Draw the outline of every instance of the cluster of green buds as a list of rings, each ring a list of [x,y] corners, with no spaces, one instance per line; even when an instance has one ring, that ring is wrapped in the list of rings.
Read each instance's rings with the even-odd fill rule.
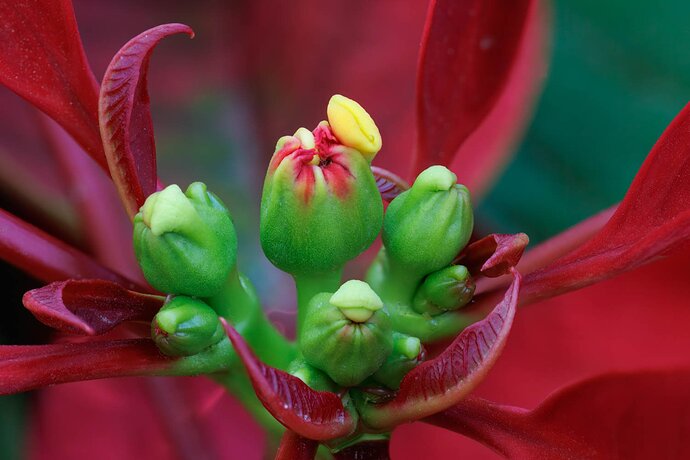
[[[177,185],[172,185],[149,196],[134,219],[134,231],[133,238],[136,257],[148,282],[156,289],[169,295],[164,306],[152,321],[152,337],[162,352],[172,356],[191,356],[220,342],[225,336],[216,311],[200,298],[211,298],[222,289],[236,264],[237,237],[229,211],[216,195],[208,191],[204,183],[196,182],[190,185],[184,193]]]
[[[460,265],[452,265],[453,261],[467,244],[471,236],[473,228],[473,215],[469,192],[465,186],[457,183],[456,175],[443,166],[431,166],[419,174],[412,186],[393,200],[386,211],[382,233],[383,246],[367,275],[367,280],[381,296],[390,311],[394,329],[399,332],[419,339],[423,342],[431,342],[455,334],[466,325],[465,318],[453,311],[468,304],[472,299],[475,287],[467,268]]]
[[[474,226],[469,193],[452,172],[441,166],[433,166],[420,173],[410,188],[396,197],[385,210],[370,163],[382,147],[380,132],[369,114],[356,102],[337,94],[328,103],[327,118],[310,131],[304,128],[279,139],[266,174],[261,203],[260,242],[266,257],[278,268],[294,277],[298,295],[297,343],[286,342],[263,316],[256,293],[248,280],[236,268],[237,238],[227,207],[201,183],[194,183],[184,192],[175,184],[149,196],[134,220],[135,253],[146,278],[153,287],[169,296],[152,323],[152,336],[162,353],[180,357],[197,356],[225,339],[219,316],[227,318],[262,359],[295,375],[315,389],[346,393],[351,387],[395,391],[406,374],[425,359],[424,343],[455,335],[467,324],[456,311],[471,301],[475,287],[467,268],[451,263],[468,243]],[[383,245],[365,280],[341,281],[344,266],[368,249],[380,235]],[[237,382],[227,384],[236,389]]]
[[[261,243],[267,257],[274,265],[295,277],[298,293],[298,349],[300,354],[289,370],[315,388],[353,387],[357,386],[398,388],[402,377],[424,359],[423,342],[457,333],[464,323],[452,312],[472,301],[474,283],[465,267],[450,264],[467,243],[472,233],[473,217],[468,191],[447,168],[435,166],[422,172],[411,187],[392,201],[384,215],[383,203],[369,164],[382,146],[380,134],[370,115],[355,101],[336,95],[328,102],[328,121],[323,121],[312,131],[302,128],[278,141],[265,178],[261,210]],[[367,276],[367,282],[352,280],[340,285],[343,266],[367,249],[380,234],[384,246]]]

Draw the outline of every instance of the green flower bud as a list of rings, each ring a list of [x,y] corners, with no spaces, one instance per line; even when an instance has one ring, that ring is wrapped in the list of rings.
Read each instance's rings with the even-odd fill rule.
[[[184,194],[176,184],[150,195],[134,219],[134,248],[139,263],[147,280],[154,288],[167,293],[209,297],[219,291],[236,262],[237,242],[235,230],[228,210],[216,196],[207,190],[203,183],[194,182]]]
[[[361,281],[348,281],[335,294],[325,293],[317,294],[310,302],[302,333],[299,339],[299,347],[307,363],[325,372],[333,381],[342,386],[349,387],[357,385],[378,370],[392,351],[392,331],[389,317],[376,293]]]
[[[341,143],[334,135],[328,123],[322,122],[312,133],[302,127],[292,136],[287,136],[280,139],[268,169],[262,194],[260,235],[262,247],[269,260],[280,269],[294,275],[311,275],[336,271],[371,245],[381,229],[383,217],[383,204],[367,159],[358,151]]]
[[[422,361],[422,346],[419,338],[399,333],[394,333],[394,344],[392,353],[381,367],[373,376],[374,380],[385,385],[391,389],[397,390],[404,376]]]
[[[337,392],[338,388],[336,384],[322,371],[311,365],[306,362],[303,357],[301,357],[294,360],[287,369],[288,373],[300,379],[310,387],[318,391],[324,391]]]
[[[461,265],[454,265],[440,270],[429,275],[418,289],[413,300],[413,309],[419,313],[428,313],[432,315],[440,314],[445,311],[452,310],[465,306],[471,301],[475,290],[475,284],[466,267]]]
[[[383,240],[388,257],[402,268],[418,276],[422,276],[447,266],[468,242],[473,228],[473,216],[468,188],[456,183],[457,178],[451,171],[442,166],[431,166],[419,175],[411,188],[394,199],[389,206],[384,219]]]
[[[163,353],[173,356],[188,356],[196,354],[207,348],[220,342],[225,336],[224,330],[215,311],[205,303],[197,299],[183,296],[178,296],[169,299],[152,321],[152,338]]]

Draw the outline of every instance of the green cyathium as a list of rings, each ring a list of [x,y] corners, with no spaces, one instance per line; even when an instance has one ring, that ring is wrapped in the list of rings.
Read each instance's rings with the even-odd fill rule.
[[[472,300],[475,284],[466,267],[451,264],[468,242],[473,228],[473,216],[468,189],[456,182],[456,175],[442,166],[432,166],[418,176],[411,188],[394,199],[385,211],[369,164],[381,145],[376,127],[358,103],[338,95],[329,106],[329,122],[321,122],[313,132],[302,128],[280,139],[266,176],[261,205],[260,240],[267,258],[278,268],[292,275],[297,289],[297,340],[289,340],[267,319],[253,285],[236,264],[237,240],[230,213],[221,200],[198,181],[183,191],[175,184],[151,195],[134,219],[134,247],[140,265],[150,285],[169,296],[151,324],[152,337],[162,352],[176,359],[173,368],[160,372],[167,375],[208,375],[235,395],[276,440],[282,430],[254,394],[252,384],[219,321],[221,316],[231,323],[264,363],[291,373],[316,390],[338,393],[357,420],[357,411],[397,390],[406,374],[426,359],[424,344],[452,337],[477,319],[461,309]],[[365,281],[341,279],[346,264],[370,248],[379,235],[384,243],[366,273]],[[373,437],[387,437],[387,433],[373,433],[362,425],[351,436],[327,443],[332,452]]]

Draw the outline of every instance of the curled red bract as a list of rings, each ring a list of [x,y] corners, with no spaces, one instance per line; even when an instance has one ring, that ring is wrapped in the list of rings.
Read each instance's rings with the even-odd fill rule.
[[[298,435],[314,440],[325,440],[343,437],[352,433],[355,428],[355,422],[343,405],[339,396],[333,393],[313,390],[298,378],[278,369],[266,365],[257,359],[237,331],[221,318],[227,334],[241,359],[251,379],[256,393],[266,409],[280,422]]]
[[[108,67],[102,82],[99,100],[99,115],[100,129],[106,156],[111,174],[128,214],[133,217],[149,195],[157,190],[156,154],[147,84],[148,65],[153,49],[164,38],[174,34],[183,33],[193,37],[194,33],[190,27],[182,24],[165,24],[148,30],[129,41],[115,56]]]
[[[52,328],[67,332],[96,335],[106,332],[124,321],[140,320],[150,322],[164,303],[163,297],[130,291],[115,283],[103,280],[83,279],[85,280],[70,280],[52,283],[46,286],[26,292],[23,298],[24,305],[39,320]]]

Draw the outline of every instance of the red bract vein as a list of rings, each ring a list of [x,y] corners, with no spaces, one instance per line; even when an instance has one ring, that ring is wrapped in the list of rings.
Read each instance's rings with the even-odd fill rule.
[[[376,184],[382,197],[385,201],[390,202],[399,195],[410,188],[409,184],[397,175],[383,168],[372,166],[371,169],[376,181]]]
[[[472,243],[463,250],[452,263],[465,265],[475,277],[480,274],[489,277],[497,277],[510,273],[511,268],[516,266],[520,260],[524,251],[529,241],[529,237],[523,233],[516,234],[492,234]]]
[[[155,146],[147,85],[148,66],[151,54],[156,45],[164,38],[174,34],[185,33],[193,38],[193,30],[184,24],[167,24],[152,28],[129,41],[115,56],[109,65],[103,80],[99,101],[99,120],[105,153],[112,176],[121,198],[130,217],[134,216],[147,197],[157,189],[156,158]]]
[[[258,397],[266,408],[278,421],[297,434],[309,439],[318,440],[326,440],[347,436],[355,430],[355,424],[351,416],[345,409],[339,397],[333,393],[313,390],[298,378],[284,372],[261,363],[252,352],[239,334],[225,320],[221,318],[227,334],[246,368]]]

